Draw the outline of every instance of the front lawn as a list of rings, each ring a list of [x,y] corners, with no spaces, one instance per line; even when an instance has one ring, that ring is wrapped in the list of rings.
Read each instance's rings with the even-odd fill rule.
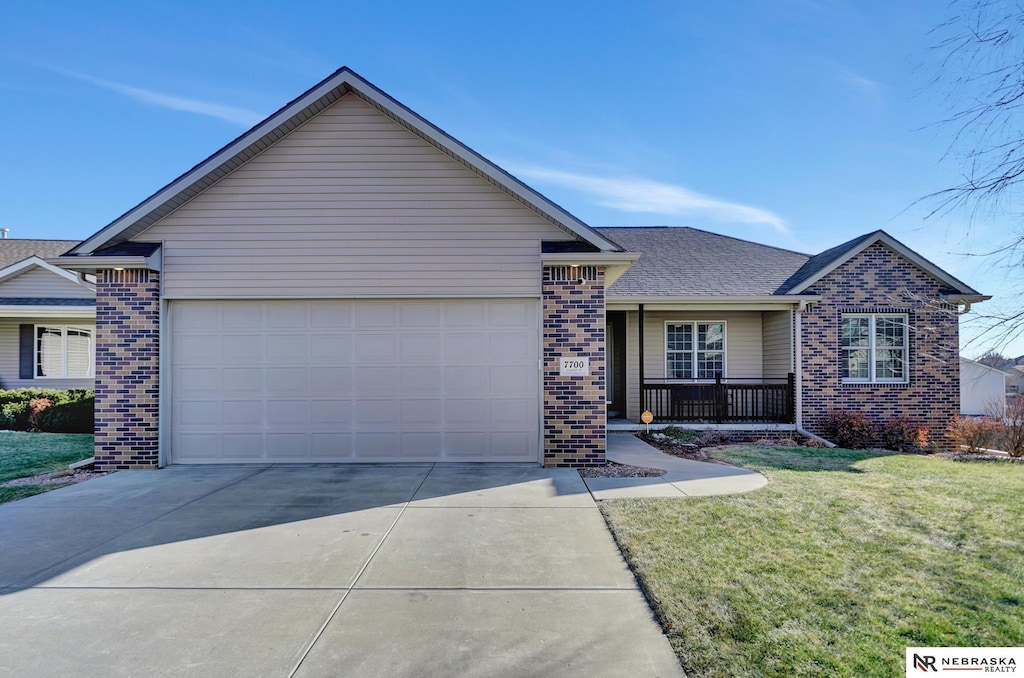
[[[93,434],[69,434],[5,432],[0,434],[0,484],[16,479],[30,477],[45,473],[67,470],[69,464],[91,457],[93,453]],[[59,484],[35,485],[0,486],[0,503],[9,502],[63,486]]]
[[[763,472],[770,480],[769,486],[748,494],[708,498],[607,500],[601,504],[607,521],[658,613],[683,666],[690,676],[903,676],[906,646],[1024,646],[1024,464],[1007,462],[959,462],[932,457],[798,448],[734,447],[714,451],[714,456]]]

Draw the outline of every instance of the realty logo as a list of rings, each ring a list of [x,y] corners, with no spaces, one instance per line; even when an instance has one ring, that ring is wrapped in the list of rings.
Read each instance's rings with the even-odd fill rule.
[[[931,655],[920,655],[916,653],[913,653],[913,667],[923,672],[927,672],[931,671],[938,672],[936,665],[936,657]]]
[[[993,674],[1018,674],[1018,669],[1024,667],[1024,647],[982,647],[974,648],[952,647],[907,647],[905,657],[906,661],[905,665],[907,678],[919,677],[923,674],[955,672],[957,676],[962,676],[963,672]]]

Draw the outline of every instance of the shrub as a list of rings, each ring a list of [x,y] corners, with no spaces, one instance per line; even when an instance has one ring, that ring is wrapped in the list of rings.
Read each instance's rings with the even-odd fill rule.
[[[865,448],[875,437],[875,426],[863,412],[846,410],[832,410],[828,415],[824,424],[825,438],[842,448],[855,449]]]
[[[29,401],[28,408],[28,427],[32,430],[41,430],[41,420],[44,412],[53,406],[53,401],[48,398],[34,398]]]
[[[729,443],[730,439],[729,435],[725,432],[709,429],[699,432],[696,442],[700,447],[710,447],[724,445]]]
[[[698,432],[692,429],[688,429],[675,426],[668,426],[661,432],[666,436],[677,442],[686,443],[692,443],[697,441],[700,436]]]
[[[952,440],[957,447],[966,447],[969,454],[977,454],[981,449],[989,447],[1004,427],[1001,423],[988,417],[968,417],[954,416],[948,423],[946,429],[946,436]]]
[[[46,410],[41,418],[40,430],[48,432],[63,433],[92,433],[94,429],[94,401],[90,399],[58,404]]]
[[[1000,435],[1000,448],[1014,458],[1024,457],[1024,398],[1018,395],[1007,402],[1003,429]]]
[[[85,389],[70,389],[66,390],[31,388],[0,390],[0,429],[15,430],[41,430],[55,432],[93,432],[92,426],[94,399],[94,391]]]
[[[29,429],[28,416],[29,418],[28,402],[9,402],[0,407],[5,425],[5,428],[12,430],[19,430],[23,431]]]
[[[881,440],[886,449],[897,451],[905,451],[918,450],[929,447],[929,429],[912,423],[908,417],[902,416],[891,419],[882,427]]]

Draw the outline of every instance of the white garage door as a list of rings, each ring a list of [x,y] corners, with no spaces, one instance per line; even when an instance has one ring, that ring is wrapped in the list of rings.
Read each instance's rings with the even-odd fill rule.
[[[324,301],[210,302],[172,302],[170,306],[171,356],[171,463],[390,461],[539,461],[539,304],[538,300]]]

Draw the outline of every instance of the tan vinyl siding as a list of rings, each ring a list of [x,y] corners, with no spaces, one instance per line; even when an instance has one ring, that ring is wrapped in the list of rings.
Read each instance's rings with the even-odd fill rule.
[[[41,267],[33,267],[17,275],[0,283],[0,297],[41,297],[64,298],[95,298],[95,292],[87,287],[69,280]]]
[[[734,378],[761,378],[763,365],[762,318],[761,312],[684,312],[646,311],[644,327],[644,372],[646,380],[662,380],[666,378],[665,351],[665,324],[669,321],[726,321],[726,376]],[[628,312],[627,320],[627,417],[634,420],[638,419],[641,412],[639,397],[638,312]]]
[[[726,376],[734,378],[760,378],[762,374],[761,314],[757,312],[659,312],[645,312],[645,351],[644,370],[646,379],[662,379],[666,378],[665,349],[665,324],[669,321],[726,321]]]
[[[36,379],[24,380],[19,378],[19,326],[26,323],[37,325],[78,325],[91,327],[95,326],[95,319],[90,317],[67,319],[13,318],[0,318],[0,388],[6,389],[23,388],[52,388],[56,389],[79,388],[94,388],[95,379]]]
[[[134,239],[163,243],[164,296],[170,298],[376,297],[538,295],[540,291],[540,240],[569,238],[566,233],[352,94],[348,95]]]
[[[763,352],[764,378],[784,378],[793,371],[792,324],[792,311],[782,311],[764,312],[762,316],[763,322]]]

